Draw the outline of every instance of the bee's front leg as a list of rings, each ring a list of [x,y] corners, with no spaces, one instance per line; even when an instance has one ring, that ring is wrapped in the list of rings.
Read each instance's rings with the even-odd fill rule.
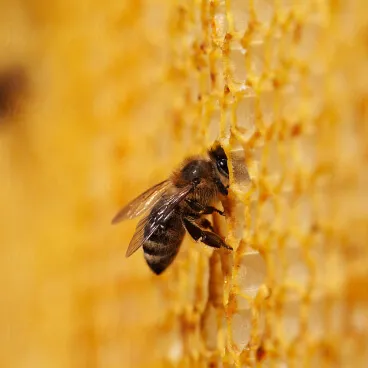
[[[204,215],[211,214],[215,212],[219,213],[220,215],[225,216],[225,213],[222,211],[212,206],[204,206],[200,204],[200,203],[196,201],[191,199],[187,199],[186,201],[189,206],[195,211],[199,213]]]

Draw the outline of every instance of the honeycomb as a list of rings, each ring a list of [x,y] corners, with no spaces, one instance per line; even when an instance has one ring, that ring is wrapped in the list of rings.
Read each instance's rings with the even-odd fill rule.
[[[3,0],[0,4],[0,150],[1,191],[0,272],[3,294],[0,310],[0,366],[7,367],[366,367],[368,363],[368,212],[367,207],[368,167],[368,18],[365,1],[213,0],[66,1],[55,0],[52,5],[40,0],[18,1]],[[186,238],[173,265],[159,278],[150,272],[140,251],[127,260],[124,255],[136,224],[135,220],[112,228],[110,221],[117,209],[150,186],[166,178],[187,155],[202,153],[218,138],[230,158],[231,191],[224,204],[226,220],[214,216],[214,225],[235,251],[213,250]]]

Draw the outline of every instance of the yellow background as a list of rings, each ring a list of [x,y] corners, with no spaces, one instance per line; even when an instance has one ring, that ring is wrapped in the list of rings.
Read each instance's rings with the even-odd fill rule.
[[[230,0],[169,2],[161,0],[117,1],[2,1],[0,5],[0,173],[0,277],[3,283],[0,310],[0,366],[5,367],[157,367],[165,366],[198,367],[268,366],[273,367],[365,367],[368,363],[367,205],[368,19],[365,0],[343,1]],[[227,229],[217,224],[235,250],[231,253],[213,251],[186,238],[175,264],[161,278],[152,275],[139,252],[127,260],[123,257],[136,222],[111,227],[110,220],[122,204],[165,177],[188,154],[202,152],[219,136],[227,152],[243,148],[251,181],[244,189],[233,182],[227,209]]]

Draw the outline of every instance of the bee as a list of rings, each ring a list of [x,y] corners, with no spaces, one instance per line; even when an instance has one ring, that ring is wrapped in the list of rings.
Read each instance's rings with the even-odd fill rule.
[[[186,232],[197,242],[201,242],[215,248],[224,248],[232,250],[219,235],[215,233],[210,221],[203,216],[217,212],[224,217],[224,212],[212,206],[212,205],[220,196],[228,196],[229,178],[229,173],[226,154],[221,146],[217,142],[207,153],[207,157],[197,156],[189,157],[182,164],[178,170],[174,171],[168,179],[157,184],[146,191],[133,200],[120,210],[112,220],[112,225],[126,219],[132,219],[148,212],[139,222],[126,252],[126,257],[130,256],[142,246],[145,260],[152,271],[159,276],[175,259]]]

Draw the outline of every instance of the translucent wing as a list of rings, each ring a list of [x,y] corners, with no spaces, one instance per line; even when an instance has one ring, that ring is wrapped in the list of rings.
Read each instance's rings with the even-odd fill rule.
[[[240,185],[245,185],[250,182],[250,178],[249,173],[245,164],[245,152],[242,150],[235,150],[231,152],[231,159],[233,170],[234,182]]]
[[[112,224],[115,224],[126,219],[131,219],[136,217],[140,215],[144,212],[154,207],[154,206],[159,200],[163,194],[169,187],[172,183],[168,180],[166,180],[152,187],[137,197],[120,210],[115,216],[112,221]]]
[[[142,219],[138,224],[134,235],[130,243],[126,252],[126,257],[129,257],[131,255],[147,241],[158,228],[159,226],[164,224],[168,220],[175,209],[179,203],[185,199],[188,194],[192,191],[193,187],[190,185],[179,189],[175,193],[162,197],[161,201],[157,207],[152,210],[152,212]]]
[[[131,255],[143,245],[144,241],[144,231],[145,227],[149,220],[149,215],[140,220],[136,227],[136,229],[132,239],[131,240],[127,249],[125,257],[129,257]]]

